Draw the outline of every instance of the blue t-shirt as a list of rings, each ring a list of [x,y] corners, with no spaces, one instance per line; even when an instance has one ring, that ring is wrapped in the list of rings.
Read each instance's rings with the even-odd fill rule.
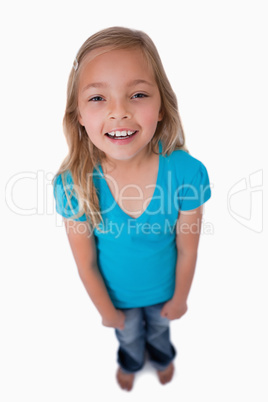
[[[211,195],[208,173],[204,165],[185,151],[179,150],[168,156],[159,155],[159,167],[156,185],[153,196],[146,210],[137,218],[132,218],[123,211],[115,201],[101,169],[94,172],[94,183],[99,195],[100,208],[103,220],[98,229],[93,229],[96,242],[98,265],[112,301],[116,308],[127,308],[142,307],[164,302],[172,298],[175,286],[175,273],[177,256],[176,241],[176,223],[179,211],[185,211],[197,208],[208,200]],[[78,218],[79,207],[76,197],[72,196],[70,206],[67,202],[61,176],[58,176],[55,182],[54,192],[56,200],[56,209],[58,213],[67,218],[83,221],[87,219],[84,213]],[[73,188],[72,176],[68,171],[65,177],[67,191],[70,195]]]

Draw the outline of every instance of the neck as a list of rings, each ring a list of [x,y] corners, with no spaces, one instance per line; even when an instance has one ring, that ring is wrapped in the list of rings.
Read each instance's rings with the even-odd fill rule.
[[[106,157],[102,164],[103,168],[103,170],[107,173],[108,173],[113,170],[113,171],[118,170],[123,171],[128,170],[126,171],[136,170],[140,168],[141,166],[145,165],[152,155],[152,151],[150,151],[149,146],[146,146],[145,148],[136,155],[134,155],[131,159],[123,160],[119,160],[113,159],[106,155]]]

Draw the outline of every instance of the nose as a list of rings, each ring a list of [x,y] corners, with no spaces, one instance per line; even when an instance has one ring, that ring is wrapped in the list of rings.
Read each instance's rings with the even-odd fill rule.
[[[120,119],[118,120],[124,119],[131,118],[131,113],[128,106],[127,107],[127,102],[120,100],[116,100],[118,101],[114,101],[111,103],[111,107],[109,113],[109,118],[112,119]]]

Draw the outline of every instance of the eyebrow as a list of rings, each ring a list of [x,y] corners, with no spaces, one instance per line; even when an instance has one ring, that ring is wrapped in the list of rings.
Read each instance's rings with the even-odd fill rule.
[[[132,87],[141,84],[145,84],[149,86],[153,86],[154,84],[148,81],[141,79],[136,79],[127,83],[127,87]],[[94,82],[96,83],[91,83],[87,85],[83,88],[83,92],[89,89],[90,88],[104,88],[108,87],[108,84],[105,82]]]

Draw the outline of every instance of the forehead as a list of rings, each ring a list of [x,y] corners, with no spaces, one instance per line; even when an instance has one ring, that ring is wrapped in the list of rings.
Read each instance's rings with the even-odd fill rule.
[[[90,80],[100,80],[119,77],[123,82],[124,78],[139,79],[149,79],[155,82],[153,69],[149,61],[140,48],[122,49],[113,49],[104,47],[95,49],[89,52],[82,62],[80,73],[79,87],[84,86]]]

